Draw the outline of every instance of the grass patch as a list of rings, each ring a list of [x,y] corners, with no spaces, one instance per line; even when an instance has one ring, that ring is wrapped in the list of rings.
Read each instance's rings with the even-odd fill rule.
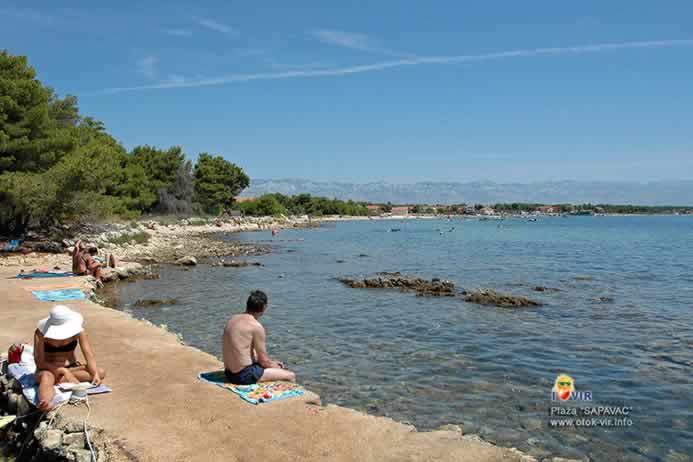
[[[124,234],[120,236],[109,241],[112,244],[117,245],[121,245],[134,242],[136,244],[143,244],[149,241],[150,236],[147,232],[142,231],[134,234]]]
[[[200,226],[208,224],[208,220],[203,218],[190,218],[192,219],[188,219],[188,221],[189,225],[194,226]]]

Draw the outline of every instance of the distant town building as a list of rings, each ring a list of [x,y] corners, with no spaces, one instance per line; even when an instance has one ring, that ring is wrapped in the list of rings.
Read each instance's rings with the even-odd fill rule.
[[[253,202],[257,200],[257,198],[253,197],[235,197],[234,200],[237,203]]]
[[[465,205],[464,210],[464,214],[467,214],[472,215],[476,214],[476,209],[474,205],[472,204],[468,204],[470,205]]]
[[[394,216],[407,216],[409,213],[409,207],[407,206],[399,206],[395,207],[392,207],[391,214]]]
[[[370,213],[378,214],[382,212],[382,208],[380,205],[370,204],[366,206]]]
[[[479,212],[482,215],[488,216],[497,214],[493,208],[487,206],[480,209]]]
[[[560,206],[557,206],[547,205],[545,206],[541,206],[537,207],[537,211],[541,213],[548,214],[552,214],[561,212],[560,211]]]

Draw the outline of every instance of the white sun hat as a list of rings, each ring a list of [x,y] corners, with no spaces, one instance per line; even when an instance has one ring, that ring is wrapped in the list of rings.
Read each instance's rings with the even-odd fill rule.
[[[68,307],[63,305],[56,305],[51,309],[49,317],[41,320],[37,323],[38,330],[43,334],[45,338],[57,340],[63,340],[77,335],[82,331],[83,319],[82,315],[72,310]]]

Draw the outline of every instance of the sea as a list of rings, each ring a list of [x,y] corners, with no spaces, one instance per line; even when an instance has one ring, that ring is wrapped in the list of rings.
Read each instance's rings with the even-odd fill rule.
[[[229,316],[242,311],[249,291],[262,288],[270,297],[270,306],[261,320],[267,329],[269,354],[297,372],[299,382],[320,395],[324,404],[335,404],[413,424],[421,432],[452,423],[493,443],[520,449],[539,458],[551,457],[588,458],[594,461],[686,461],[693,453],[693,216],[581,216],[486,220],[457,218],[354,221],[327,223],[316,229],[283,230],[273,238],[268,231],[223,235],[219,239],[270,244],[272,253],[248,259],[263,265],[235,268],[200,265],[192,269],[162,266],[160,279],[119,284],[110,297],[118,308],[179,333],[188,344],[221,357],[221,331]],[[539,307],[510,309],[466,303],[463,297],[422,297],[396,290],[348,288],[337,280],[341,277],[367,277],[383,271],[454,281],[460,291],[484,289],[525,296],[542,303]],[[591,401],[552,401],[552,387],[561,373],[571,377],[576,392],[590,392]],[[556,427],[557,409],[581,408],[572,426]],[[176,298],[178,304],[151,308],[136,308],[135,301],[145,298]],[[610,422],[605,409],[622,409]]]

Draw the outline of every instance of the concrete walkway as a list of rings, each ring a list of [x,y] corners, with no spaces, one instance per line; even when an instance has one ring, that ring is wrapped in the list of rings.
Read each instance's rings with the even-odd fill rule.
[[[135,320],[124,313],[87,302],[75,302],[67,304],[82,313],[86,321],[86,328],[96,353],[98,364],[109,371],[105,382],[114,389],[114,393],[93,397],[90,424],[106,429],[126,451],[130,460],[157,461],[383,461],[520,461],[520,456],[508,450],[465,439],[456,431],[419,432],[386,418],[369,416],[337,406],[320,407],[309,403],[318,401],[314,393],[304,399],[292,399],[256,406],[247,404],[230,392],[195,379],[198,372],[222,367],[215,357],[190,347],[179,344],[175,336],[147,323]],[[32,289],[79,286],[85,282],[79,278],[28,280],[13,279],[20,267],[0,268],[0,346],[3,350],[13,342],[30,342],[38,319],[46,316],[52,304],[36,301],[31,294]],[[66,417],[83,418],[82,409],[66,406],[61,411]]]

